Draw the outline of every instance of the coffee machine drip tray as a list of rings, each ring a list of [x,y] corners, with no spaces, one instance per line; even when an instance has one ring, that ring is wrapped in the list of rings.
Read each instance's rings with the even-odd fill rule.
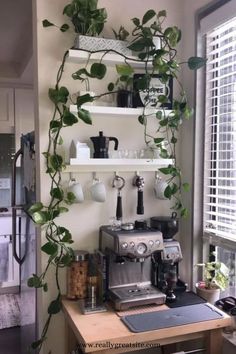
[[[109,291],[110,298],[113,303],[116,310],[125,310],[131,307],[136,306],[140,306],[150,304],[155,304],[160,305],[165,303],[166,295],[161,292],[161,291],[154,287],[150,283],[141,283],[137,285],[123,286],[110,288]]]

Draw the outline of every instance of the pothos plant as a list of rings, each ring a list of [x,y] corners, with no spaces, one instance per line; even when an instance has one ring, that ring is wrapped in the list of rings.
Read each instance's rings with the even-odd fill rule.
[[[104,95],[114,93],[114,84],[110,83],[106,92],[94,97],[87,94],[77,97],[77,117],[69,111],[69,106],[71,102],[69,90],[60,84],[69,51],[66,51],[57,74],[55,87],[49,89],[49,97],[54,107],[48,130],[48,146],[47,151],[43,153],[46,163],[46,172],[50,178],[50,201],[46,204],[39,202],[30,207],[29,211],[35,223],[41,226],[44,230],[46,242],[41,248],[48,257],[47,265],[41,274],[33,274],[28,281],[28,287],[41,288],[45,293],[48,289],[47,276],[49,269],[53,269],[55,273],[55,281],[57,289],[57,297],[48,305],[48,316],[41,334],[40,338],[31,345],[32,350],[40,351],[46,337],[51,318],[61,310],[61,300],[60,269],[69,266],[74,256],[71,246],[73,242],[71,232],[57,221],[61,214],[69,211],[68,206],[74,202],[75,196],[70,192],[64,190],[61,183],[61,174],[65,167],[62,157],[58,151],[58,147],[63,144],[62,130],[75,124],[80,120],[87,124],[93,124],[89,111],[83,108],[83,104],[91,102]],[[143,112],[137,119],[144,127],[144,138],[147,145],[154,146],[159,149],[162,156],[166,158],[173,158],[173,164],[159,170],[169,176],[168,185],[165,191],[165,196],[169,198],[175,197],[174,209],[180,210],[182,216],[186,216],[187,212],[181,200],[182,189],[188,189],[187,184],[182,183],[181,171],[176,162],[176,148],[177,138],[176,134],[183,119],[190,117],[192,112],[187,103],[187,99],[181,84],[178,79],[179,65],[176,59],[176,47],[181,37],[181,31],[175,26],[162,30],[162,24],[166,16],[166,11],[161,11],[157,13],[153,10],[148,10],[140,21],[137,17],[132,20],[135,27],[133,31],[134,39],[129,48],[138,53],[138,60],[144,64],[145,73],[142,79],[138,81],[137,86],[139,90],[146,90],[148,95],[150,88],[150,80],[155,73],[161,74],[161,80],[165,85],[170,74],[179,84],[181,89],[179,100],[174,99],[172,112],[167,114],[159,105],[163,105],[168,99],[166,94],[158,95],[158,108],[155,115],[157,120],[157,128],[155,134],[151,134],[147,131],[149,115],[146,105],[144,105]],[[101,59],[89,67],[91,52],[88,53],[88,59],[86,65],[73,73],[72,78],[82,82],[89,79],[104,80],[106,73],[106,66],[102,61],[107,52],[117,52],[113,50],[103,51]],[[117,71],[123,81],[130,80],[131,66],[126,62],[128,58],[132,62],[133,58],[129,58],[123,55],[125,64],[118,66]],[[202,66],[205,62],[202,58],[192,57],[187,62],[190,69],[196,69]],[[161,48],[155,48],[153,41],[153,36],[159,36],[161,40]],[[170,146],[170,151],[164,148],[162,144],[166,139]],[[43,23],[44,27],[48,27],[50,22],[44,19]],[[65,14],[72,13],[72,9],[67,7]],[[80,1],[72,0],[71,5],[75,6]]]

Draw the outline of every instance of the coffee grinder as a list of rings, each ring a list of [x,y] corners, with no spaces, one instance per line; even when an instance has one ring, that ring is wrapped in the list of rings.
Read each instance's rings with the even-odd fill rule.
[[[173,236],[178,232],[178,219],[176,218],[177,214],[173,212],[171,217],[151,217],[150,222],[151,228],[161,231],[163,238],[163,244],[164,246],[162,252],[155,252],[153,255],[153,283],[162,291],[166,294],[166,302],[172,302],[176,300],[176,296],[175,292],[179,290],[186,291],[186,284],[179,279],[178,270],[179,262],[183,259],[180,245],[178,241],[173,240]]]
[[[152,265],[151,256],[154,252],[163,250],[163,240],[161,232],[146,227],[146,223],[137,222],[134,228],[130,227],[125,229],[114,229],[110,226],[103,226],[100,228],[99,247],[100,251],[106,256],[107,298],[109,299],[116,310],[123,310],[134,306],[150,304],[163,304],[166,298],[165,294],[151,284]]]

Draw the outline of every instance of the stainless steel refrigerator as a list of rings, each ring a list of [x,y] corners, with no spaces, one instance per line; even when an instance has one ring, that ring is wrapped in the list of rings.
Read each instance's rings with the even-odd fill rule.
[[[28,208],[35,203],[36,196],[35,171],[35,145],[34,132],[32,132],[21,136],[21,147],[15,154],[13,162],[12,187],[12,228],[13,256],[18,263],[20,268],[20,302],[21,324],[20,330],[21,332],[21,353],[26,354],[29,346],[36,338],[37,325],[36,310],[36,289],[27,287],[27,279],[34,273],[36,273],[36,232],[34,224],[27,212]]]

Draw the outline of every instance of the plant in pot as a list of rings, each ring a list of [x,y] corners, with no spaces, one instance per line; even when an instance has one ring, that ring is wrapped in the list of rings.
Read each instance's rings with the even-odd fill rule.
[[[85,50],[91,52],[111,49],[125,55],[131,55],[131,51],[128,47],[128,42],[124,42],[129,33],[121,26],[118,32],[113,31],[116,37],[116,40],[98,37],[103,30],[107,17],[107,12],[105,8],[98,8],[98,0],[71,0],[71,2],[64,7],[63,14],[69,18],[74,28],[74,31],[77,35],[75,39],[74,46],[75,49]],[[66,23],[59,27],[46,19],[42,22],[44,27],[54,26],[58,27],[63,32],[65,32],[71,27]]]
[[[197,294],[209,302],[213,304],[219,299],[221,289],[222,291],[227,288],[229,279],[229,270],[227,266],[223,262],[211,261],[212,262],[199,263],[195,265],[203,268],[203,280],[198,282],[196,285],[196,290]]]
[[[116,69],[117,73],[119,76],[116,81],[115,83],[109,83],[108,87],[108,91],[109,93],[116,92],[117,94],[117,106],[120,107],[126,107],[130,108],[133,107],[133,76],[134,70],[131,65],[127,64],[116,64]]]

